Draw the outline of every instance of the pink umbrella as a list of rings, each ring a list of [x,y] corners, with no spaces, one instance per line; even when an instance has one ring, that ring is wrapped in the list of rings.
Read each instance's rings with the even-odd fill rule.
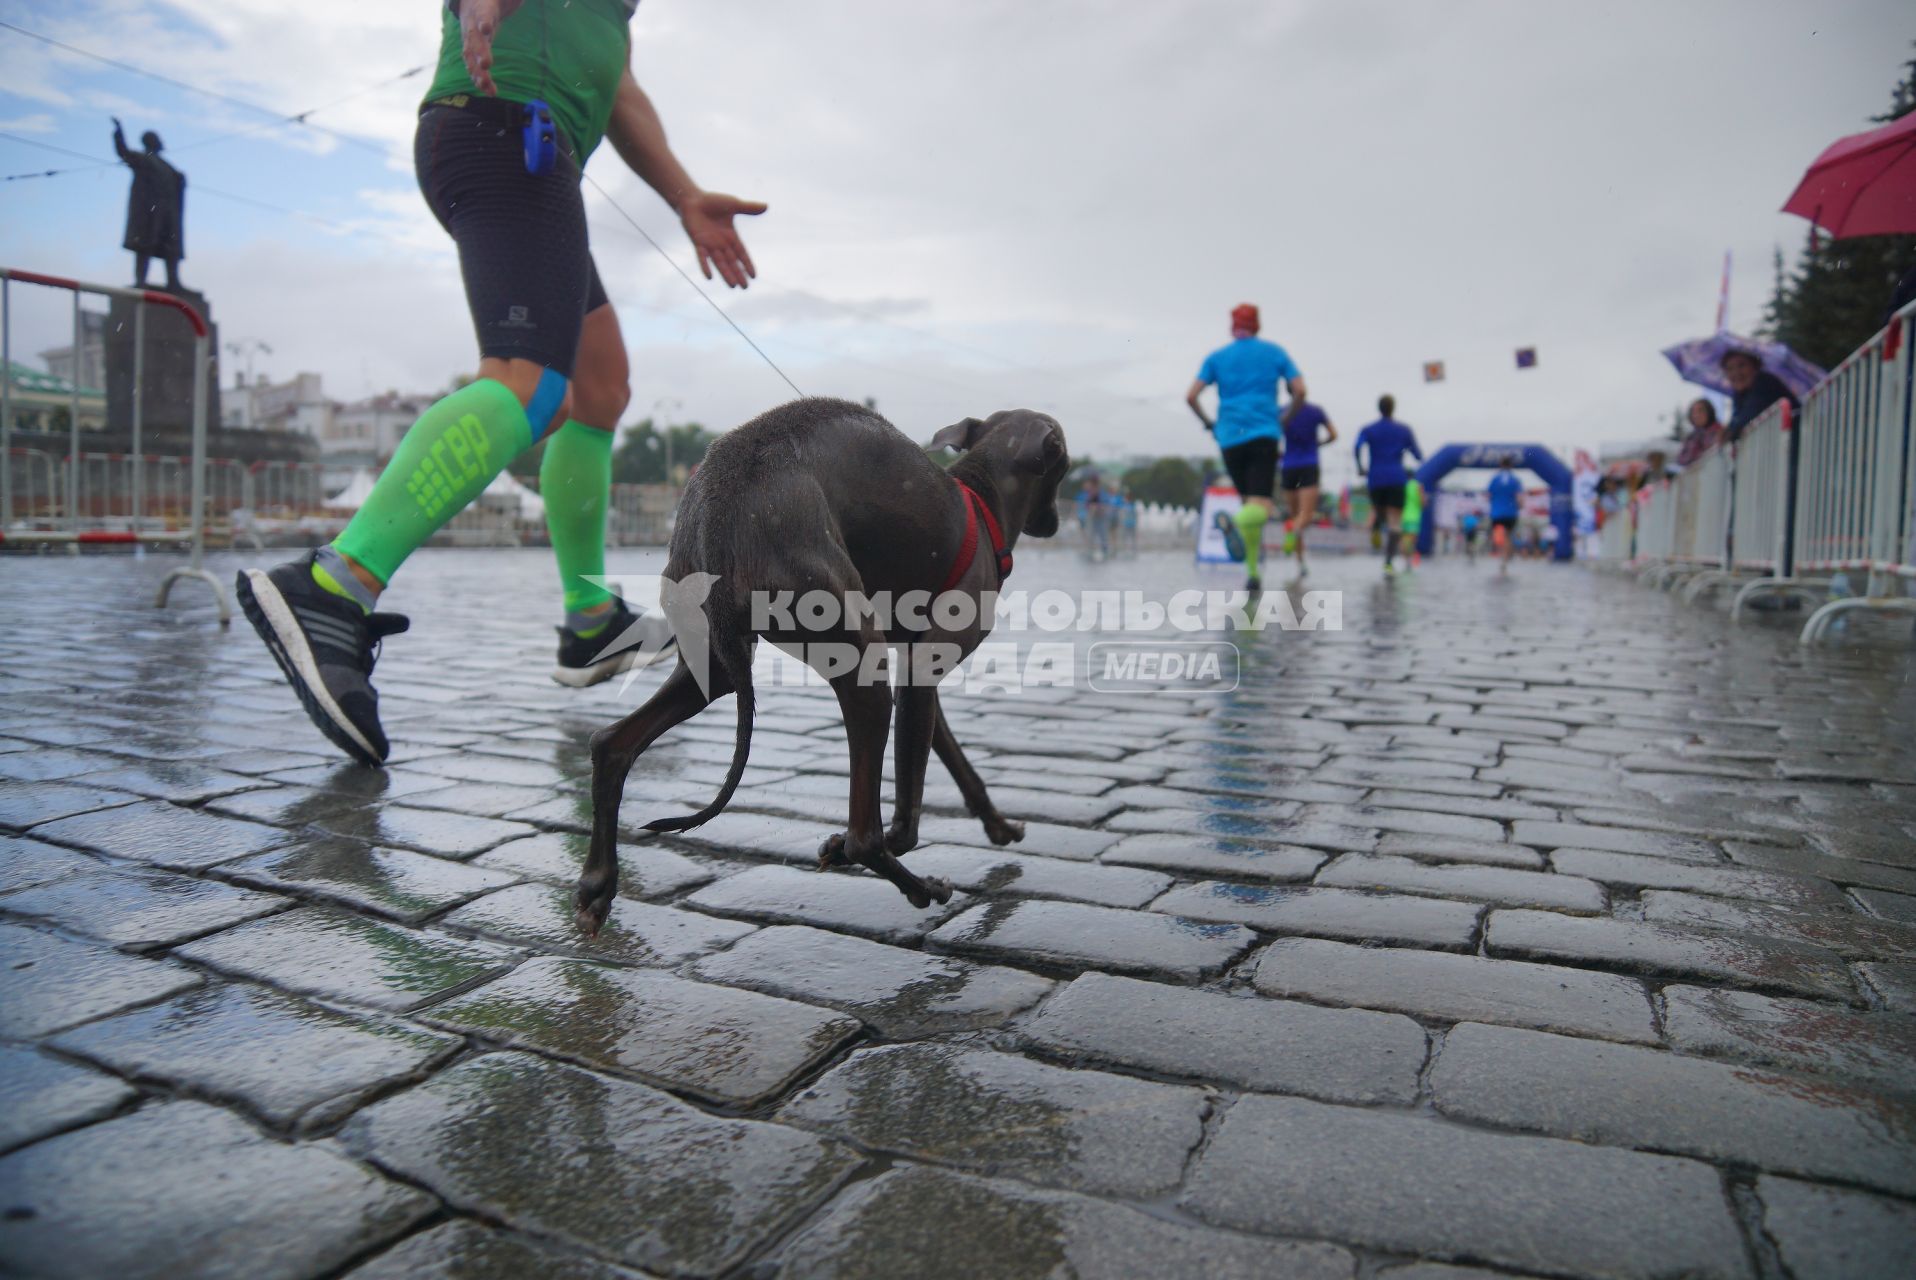
[[[1815,160],[1782,210],[1803,216],[1826,229],[1835,238],[1916,232],[1916,111],[1884,126],[1836,141]]]

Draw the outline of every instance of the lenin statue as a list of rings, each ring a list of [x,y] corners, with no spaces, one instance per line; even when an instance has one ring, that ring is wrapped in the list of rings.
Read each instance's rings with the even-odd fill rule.
[[[150,260],[157,257],[165,263],[167,289],[179,291],[178,264],[183,255],[183,206],[186,177],[161,157],[162,143],[158,134],[149,130],[142,136],[144,151],[136,152],[127,147],[120,120],[114,118],[114,143],[118,156],[133,172],[123,247],[136,255],[136,285],[146,286]]]

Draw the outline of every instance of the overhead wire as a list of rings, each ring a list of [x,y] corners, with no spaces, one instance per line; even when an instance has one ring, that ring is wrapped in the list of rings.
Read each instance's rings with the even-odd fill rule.
[[[418,75],[428,64],[412,67],[327,102],[291,114],[85,49],[0,19],[0,28],[85,59],[272,118],[264,123],[200,139],[178,146],[175,151],[187,151],[296,124],[376,154],[386,154],[378,145],[310,120],[311,115]],[[582,176],[631,229],[636,232],[743,342],[799,397],[805,394],[749,333],[596,180],[588,174]],[[782,292],[812,301],[869,323],[880,325],[1038,377],[1072,377],[1068,372],[1023,363],[955,339],[801,289],[785,288]],[[348,234],[369,235],[398,244],[397,238],[369,228],[355,227],[324,216],[196,183],[194,191],[322,225]],[[91,162],[86,167],[42,170],[0,176],[0,181],[10,182],[110,168],[120,163],[0,130],[0,138]],[[921,379],[955,385],[951,380],[915,373],[876,362],[787,342],[790,346]],[[1154,401],[1080,383],[1084,389],[1126,406],[1155,407]]]

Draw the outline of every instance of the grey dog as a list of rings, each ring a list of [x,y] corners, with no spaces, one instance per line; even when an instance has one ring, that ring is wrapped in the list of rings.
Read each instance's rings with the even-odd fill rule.
[[[940,712],[935,681],[910,680],[893,689],[868,673],[886,662],[890,645],[969,654],[991,629],[989,607],[973,609],[970,625],[947,629],[925,614],[892,617],[883,631],[871,616],[842,616],[828,633],[765,613],[755,628],[751,602],[773,593],[824,591],[842,601],[855,594],[959,591],[974,601],[999,589],[1019,533],[1048,538],[1058,529],[1057,490],[1070,464],[1064,434],[1056,420],[1031,410],[1008,410],[944,427],[930,443],[964,453],[947,471],[877,413],[847,401],[807,398],[778,407],[723,436],[711,448],[684,493],[664,578],[671,584],[699,578],[710,586],[701,606],[710,664],[684,652],[694,629],[673,616],[681,641],[680,663],[641,708],[591,738],[593,832],[574,903],[580,928],[595,935],[609,913],[618,882],[617,821],[627,774],[646,746],[726,693],[737,694],[735,754],[716,799],[695,814],[649,821],[647,831],[690,830],[719,814],[731,800],[747,764],[753,720],[752,652],[758,637],[797,653],[831,682],[844,718],[851,762],[848,827],[823,843],[819,866],[856,862],[892,881],[916,907],[949,900],[950,884],[913,875],[896,857],[915,847],[928,753],[934,746],[970,809],[996,845],[1022,839],[1023,827],[999,815]],[[883,755],[894,710],[896,804],[889,830],[880,822]],[[812,659],[822,642],[875,661],[835,673]]]

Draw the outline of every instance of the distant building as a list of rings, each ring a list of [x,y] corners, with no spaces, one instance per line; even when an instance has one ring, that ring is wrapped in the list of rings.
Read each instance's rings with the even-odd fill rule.
[[[7,403],[13,431],[53,433],[68,430],[74,402],[73,385],[66,377],[13,362],[7,366]],[[78,419],[82,431],[97,431],[103,428],[106,418],[106,397],[100,383],[80,388]],[[70,347],[64,350],[71,365]]]
[[[106,313],[83,310],[79,312],[81,335],[81,355],[77,380],[84,393],[89,392],[103,396],[106,385],[105,352]],[[49,374],[70,384],[76,380],[73,344],[45,349],[39,354]]]
[[[438,397],[431,394],[405,394],[389,391],[366,399],[335,407],[330,426],[320,437],[322,458],[329,466],[345,468],[377,468],[392,456],[405,432]]]
[[[304,434],[323,442],[335,407],[324,395],[321,374],[302,371],[289,381],[274,384],[263,373],[250,385],[237,375],[232,389],[222,397],[223,426]]]

